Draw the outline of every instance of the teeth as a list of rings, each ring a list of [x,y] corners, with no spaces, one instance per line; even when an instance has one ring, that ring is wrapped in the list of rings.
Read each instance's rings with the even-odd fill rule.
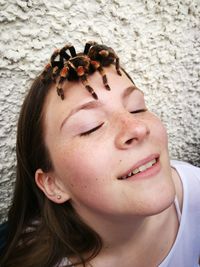
[[[136,174],[141,171],[137,168],[135,170],[134,169],[132,173],[134,174]]]
[[[141,172],[147,169],[146,165],[143,165],[139,167],[139,171]]]
[[[120,178],[123,179],[127,179],[128,177],[132,177],[131,176],[143,171],[144,171],[149,168],[153,166],[156,162],[156,159],[153,159],[153,160],[143,165],[138,168],[135,169],[127,175]]]
[[[156,159],[155,159],[151,161],[146,164],[145,163],[146,168],[148,168],[152,166],[152,165],[156,163]]]

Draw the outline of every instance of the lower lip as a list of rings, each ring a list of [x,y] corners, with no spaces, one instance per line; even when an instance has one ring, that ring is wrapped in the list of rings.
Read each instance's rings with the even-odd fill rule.
[[[152,178],[154,177],[160,172],[161,166],[159,161],[157,161],[153,166],[147,169],[132,176],[128,178],[123,180],[123,181],[134,180],[138,180]]]

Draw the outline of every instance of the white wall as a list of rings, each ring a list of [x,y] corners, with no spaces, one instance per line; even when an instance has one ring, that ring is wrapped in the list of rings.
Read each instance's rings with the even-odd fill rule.
[[[1,57],[0,64],[1,69],[0,76],[1,85],[0,90],[0,221],[4,220],[5,216],[12,194],[12,189],[15,176],[15,145],[16,123],[25,92],[27,91],[32,80],[41,70],[56,47],[60,47],[69,42],[73,43],[78,51],[82,51],[86,41],[93,40],[112,46],[119,55],[124,66],[129,71],[136,83],[146,94],[146,98],[150,108],[160,116],[168,129],[170,144],[170,153],[172,158],[183,159],[200,166],[200,133],[199,129],[200,115],[200,92],[199,88],[200,80],[200,0],[131,0],[79,0],[75,1],[69,0],[56,1],[52,0],[0,0],[0,53]]]

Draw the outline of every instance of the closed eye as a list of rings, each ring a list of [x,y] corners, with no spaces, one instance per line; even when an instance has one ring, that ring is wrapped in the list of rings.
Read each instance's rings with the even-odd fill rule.
[[[131,112],[130,113],[134,114],[142,112],[146,112],[148,110],[146,109],[138,109],[140,110],[136,110]]]
[[[81,133],[80,136],[85,136],[90,134],[98,130],[104,123],[101,124],[97,126],[98,127],[93,128],[88,131]]]

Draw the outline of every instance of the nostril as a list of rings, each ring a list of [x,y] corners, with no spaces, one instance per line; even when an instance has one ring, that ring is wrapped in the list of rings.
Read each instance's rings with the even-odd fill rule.
[[[128,140],[124,143],[126,143],[128,145],[132,143],[134,138],[132,138]]]

